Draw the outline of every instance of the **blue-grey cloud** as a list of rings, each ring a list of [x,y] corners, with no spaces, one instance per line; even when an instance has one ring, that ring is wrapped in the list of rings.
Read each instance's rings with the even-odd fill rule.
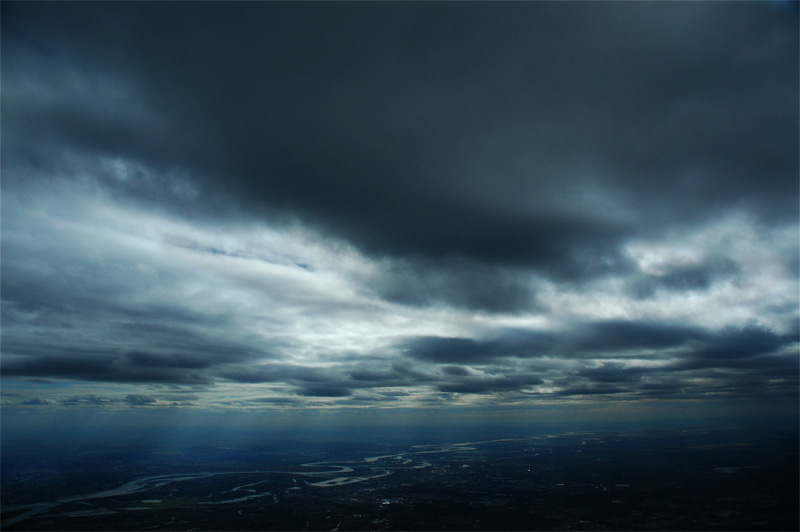
[[[416,260],[395,263],[391,264],[374,279],[368,280],[379,295],[389,301],[415,306],[447,305],[452,307],[491,312],[509,312],[530,311],[538,307],[534,291],[526,282],[526,275],[521,272],[460,260],[442,261]]]
[[[720,332],[703,347],[691,353],[691,358],[706,359],[736,359],[747,358],[774,351],[781,347],[799,341],[795,335],[780,335],[760,327],[749,327],[742,329],[728,328]]]
[[[63,400],[62,403],[67,406],[85,405],[96,406],[102,406],[111,403],[118,402],[118,399],[102,396],[95,394],[89,394],[87,395],[75,395]]]
[[[550,332],[504,331],[499,337],[478,340],[467,338],[423,337],[407,340],[402,346],[411,358],[438,363],[485,363],[497,358],[510,357],[524,357],[541,356],[550,352],[554,344],[556,336]]]
[[[133,405],[152,405],[158,401],[153,397],[148,395],[138,394],[130,394],[124,397],[124,402]]]
[[[595,386],[593,387],[581,387],[565,388],[558,391],[557,394],[566,396],[575,395],[597,395],[620,394],[631,392],[628,388],[601,386]]]
[[[595,368],[583,368],[577,374],[584,377],[590,381],[598,383],[624,383],[635,382],[641,379],[642,375],[655,372],[653,370],[641,367],[626,367],[622,365],[613,363],[604,363]]]
[[[540,377],[528,375],[509,375],[509,376],[486,378],[465,378],[439,384],[436,388],[440,391],[454,393],[488,393],[500,391],[517,390],[533,385],[538,385],[544,382]]]
[[[683,292],[706,290],[715,282],[732,278],[739,272],[739,267],[733,260],[718,257],[714,259],[698,264],[673,266],[661,275],[644,275],[632,277],[629,282],[631,294],[637,297],[644,298],[653,297],[658,291]]]
[[[39,398],[33,398],[26,400],[22,401],[21,404],[26,405],[40,406],[47,405],[51,405],[55,404],[53,401],[45,399]]]
[[[213,399],[226,406],[458,402],[464,394],[514,401],[530,397],[702,397],[703,391],[742,397],[788,393],[797,384],[798,58],[797,12],[780,12],[762,3],[664,3],[350,4],[12,3],[2,3],[3,91],[2,377],[20,386],[14,403],[130,407]],[[114,398],[98,391],[97,382],[125,386]],[[87,389],[78,396],[71,387],[77,381]]]
[[[437,259],[465,257],[481,263],[527,264],[557,278],[574,279],[629,267],[617,247],[626,237],[676,219],[695,220],[742,204],[767,217],[796,215],[797,168],[796,33],[791,19],[758,5],[683,6],[602,4],[580,7],[532,4],[450,6],[336,5],[307,10],[291,5],[206,6],[186,17],[188,5],[8,7],[3,21],[6,83],[18,86],[27,71],[56,85],[46,70],[54,50],[63,50],[61,67],[131,88],[129,98],[149,113],[125,114],[116,101],[99,102],[72,92],[47,103],[4,91],[7,165],[42,165],[65,150],[118,156],[158,168],[185,168],[191,178],[214,214],[226,201],[251,214],[294,213],[374,254]],[[581,210],[571,194],[588,183],[605,185],[637,211],[638,224],[620,223],[592,204]],[[154,185],[135,178],[117,185],[130,197],[158,198]],[[702,274],[685,273],[666,283],[703,284]],[[69,20],[96,21],[77,33]],[[476,293],[477,306],[502,305]],[[598,27],[613,28],[614,41],[597,33]],[[755,61],[747,50],[764,50]],[[391,298],[415,297],[389,292]]]
[[[264,404],[287,405],[294,405],[299,403],[299,400],[297,398],[289,397],[259,397],[255,398],[251,398],[241,401],[247,403],[260,403]]]
[[[345,397],[351,395],[352,391],[346,388],[337,386],[321,385],[304,386],[298,390],[298,394],[303,396],[320,397]]]
[[[647,321],[612,320],[589,323],[578,327],[573,332],[577,338],[576,344],[579,349],[589,351],[598,351],[607,350],[616,352],[621,350],[651,348],[667,348],[682,345],[693,340],[702,340],[708,333],[689,325]]]

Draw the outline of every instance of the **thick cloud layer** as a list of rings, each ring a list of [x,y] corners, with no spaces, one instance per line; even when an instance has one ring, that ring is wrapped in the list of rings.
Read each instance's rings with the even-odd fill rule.
[[[798,164],[798,11],[773,3],[533,3],[200,3],[6,3],[2,5],[3,379],[19,388],[7,401],[25,406],[209,404],[245,406],[435,404],[484,400],[499,404],[598,396],[696,398],[704,394],[785,396],[797,392]],[[98,387],[77,396],[65,382]],[[168,390],[190,391],[200,395],[183,401]]]

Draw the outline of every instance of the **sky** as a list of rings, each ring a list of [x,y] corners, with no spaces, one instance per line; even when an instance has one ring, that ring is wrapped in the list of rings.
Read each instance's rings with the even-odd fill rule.
[[[798,156],[798,10],[784,2],[263,3],[2,3],[2,409],[6,419],[56,419],[92,411],[174,420],[203,413],[299,417],[315,411],[350,418],[446,412],[529,415],[556,411],[628,415],[689,414],[717,404],[732,412],[766,413],[796,408],[798,400]]]

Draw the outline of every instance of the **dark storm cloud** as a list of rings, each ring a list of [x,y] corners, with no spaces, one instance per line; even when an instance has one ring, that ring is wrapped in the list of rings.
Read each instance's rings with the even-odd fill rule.
[[[629,393],[631,389],[615,387],[604,387],[590,387],[568,388],[560,390],[556,393],[559,395],[571,396],[569,395],[595,395],[616,394]]]
[[[792,335],[780,335],[760,327],[750,327],[743,329],[738,329],[729,328],[720,332],[704,347],[691,353],[692,358],[711,359],[735,359],[748,358],[757,355],[772,352],[793,342],[797,342],[797,338]]]
[[[590,323],[576,329],[577,347],[582,350],[589,351],[618,351],[630,349],[655,348],[667,348],[681,345],[691,340],[698,340],[703,339],[706,333],[699,329],[679,324],[658,322],[613,320]]]
[[[529,386],[542,384],[544,381],[537,376],[512,374],[508,376],[485,378],[466,378],[437,385],[438,391],[453,393],[491,393],[501,391],[518,390]]]
[[[431,364],[451,364],[441,367],[441,378],[434,386],[438,391],[454,393],[490,394],[498,392],[529,389],[546,382],[557,387],[556,395],[632,394],[637,395],[702,394],[702,388],[708,386],[748,394],[748,387],[760,389],[776,389],[796,381],[798,362],[793,346],[798,345],[796,335],[779,334],[763,328],[751,327],[714,330],[660,322],[611,320],[577,324],[572,328],[557,332],[501,331],[485,339],[420,337],[401,344],[406,356]],[[525,373],[515,361],[533,357],[553,357],[552,366],[540,365],[535,374]],[[452,364],[471,364],[491,371],[495,377],[478,376],[464,366]],[[654,364],[642,365],[636,363],[600,362],[605,358],[643,359]],[[706,379],[701,385],[691,383],[696,379]]]
[[[132,361],[127,355],[117,354],[114,348],[105,349],[73,347],[64,346],[53,348],[27,343],[20,344],[10,341],[4,348],[4,356],[2,360],[2,372],[4,376],[23,376],[44,378],[77,379],[86,381],[144,383],[207,384],[213,382],[213,371],[208,370],[209,364],[192,364],[188,366],[176,366],[170,363],[171,353],[163,353],[165,363],[147,366]],[[150,354],[157,359],[162,356]],[[21,352],[25,355],[15,354]]]
[[[115,357],[97,353],[87,353],[83,356],[72,356],[63,354],[17,357],[12,358],[7,355],[3,359],[2,374],[7,375],[59,377],[70,377],[91,380],[95,378],[103,380],[111,376],[111,368],[115,361]]]
[[[240,368],[238,369],[221,371],[220,376],[235,382],[248,383],[252,383],[275,382],[281,379],[267,371],[259,370],[253,371],[246,368]]]
[[[298,394],[303,396],[318,397],[345,397],[351,395],[352,391],[346,388],[336,386],[318,385],[310,386],[303,387],[298,390]]]
[[[273,363],[236,367],[219,372],[221,377],[237,382],[253,383],[264,382],[288,382],[311,383],[320,383],[328,381],[332,378],[332,374],[320,368],[294,364]]]
[[[744,358],[738,358],[734,355],[720,358],[692,357],[672,364],[665,369],[673,371],[679,371],[709,369],[733,369],[746,370],[747,374],[777,377],[784,376],[789,377],[795,374],[798,368],[798,363],[796,353],[782,356],[772,355],[756,356]]]
[[[631,269],[618,247],[630,236],[659,229],[663,224],[705,219],[736,206],[771,219],[797,216],[797,17],[757,3],[689,4],[331,4],[248,3],[187,5],[170,4],[3,5],[4,86],[4,158],[10,168],[43,166],[72,152],[118,157],[152,168],[184,172],[199,195],[191,208],[213,216],[242,212],[261,217],[295,215],[323,231],[346,238],[372,255],[406,258],[414,271],[393,276],[408,287],[393,290],[388,279],[378,289],[390,300],[421,304],[439,300],[471,308],[513,310],[527,306],[531,296],[494,265],[526,265],[559,280],[577,280]],[[446,281],[454,257],[484,264],[476,273],[497,290],[464,289],[472,273]],[[148,201],[188,202],[172,193],[160,195],[136,176],[124,183],[107,184]],[[686,271],[661,280],[666,287],[697,287],[707,283],[703,273]],[[60,97],[38,98],[23,91],[31,78]],[[86,92],[49,72],[55,66],[86,82]],[[634,221],[615,218],[614,200],[628,206]],[[581,198],[603,189],[597,201]]]
[[[525,284],[526,276],[521,272],[517,272],[502,268],[494,268],[461,260],[441,261],[417,260],[392,263],[377,277],[369,282],[383,299],[399,303],[417,306],[425,306],[443,304],[458,308],[496,312],[507,312],[531,310],[537,307],[535,296],[530,287]]]
[[[390,381],[395,379],[399,376],[396,373],[388,371],[382,372],[383,371],[361,370],[357,370],[350,373],[350,377],[355,381],[382,382]]]
[[[499,358],[510,357],[528,357],[541,356],[550,352],[557,337],[549,332],[521,331],[501,331],[496,338],[490,338],[477,340],[468,338],[420,337],[408,340],[400,346],[409,357],[433,363],[444,364],[461,363],[465,364],[474,363],[478,364],[487,363]]]
[[[230,316],[187,307],[170,297],[148,300],[141,295],[142,287],[149,288],[148,281],[130,274],[134,269],[113,260],[108,267],[88,265],[79,252],[65,250],[68,246],[62,242],[41,242],[49,247],[47,262],[59,265],[58,274],[50,275],[18,240],[11,242],[7,232],[3,242],[4,253],[2,287],[3,350],[2,374],[48,378],[72,378],[97,381],[203,384],[211,382],[213,373],[218,368],[270,357],[266,346],[254,346],[237,338],[229,340],[219,331],[230,331]],[[267,347],[280,349],[279,342]]]
[[[405,356],[416,361],[412,367],[392,359],[370,358],[326,368],[271,362],[255,365],[227,364],[171,354],[134,351],[118,355],[99,352],[41,352],[37,355],[3,356],[3,374],[7,376],[33,376],[127,383],[211,384],[221,379],[245,383],[270,383],[289,384],[301,396],[348,397],[356,390],[395,388],[418,389],[427,387],[444,393],[488,395],[533,389],[548,382],[562,395],[618,394],[655,395],[692,390],[696,387],[681,380],[701,378],[713,381],[715,386],[742,390],[753,385],[747,378],[764,386],[771,379],[785,379],[798,372],[797,360],[790,348],[797,343],[796,335],[778,334],[763,328],[724,329],[717,331],[673,324],[638,321],[626,322],[613,320],[577,324],[572,328],[560,331],[500,330],[478,339],[426,337],[411,338],[398,345]],[[605,362],[597,365],[592,361],[620,357],[644,359],[662,364],[644,366]],[[546,358],[551,362],[520,366],[518,361]],[[480,372],[463,365],[471,364],[487,372]],[[785,386],[783,380],[768,386]]]
[[[669,310],[658,298],[707,295],[726,284],[745,286],[755,276],[743,250],[761,236],[782,272],[759,278],[754,289],[777,293],[798,270],[797,248],[769,232],[798,222],[798,18],[762,3],[60,3],[2,3],[3,209],[3,378],[207,386],[267,383],[297,396],[246,399],[228,404],[308,404],[301,396],[337,398],[350,405],[417,397],[434,405],[461,394],[511,396],[702,396],[702,387],[729,394],[788,389],[797,382],[796,336],[741,324],[761,309],[742,302],[731,328],[705,316],[685,317],[697,307],[711,313],[741,290],[685,311]],[[314,290],[331,294],[331,301],[304,292],[244,251],[249,246],[283,248],[247,233],[241,246],[217,242],[245,225],[256,235],[296,223],[324,243],[327,266],[281,254]],[[749,240],[737,233],[726,241],[686,244],[690,260],[671,249],[702,230],[736,222],[758,234]],[[86,394],[57,400],[66,405],[157,405],[167,399],[140,393],[115,398]],[[535,331],[496,324],[533,315],[560,326]],[[796,324],[797,300],[776,298],[769,312]],[[81,218],[85,206],[108,206],[105,216]],[[97,219],[118,222],[118,230],[104,234]],[[607,280],[632,300],[621,305]]]
[[[211,365],[212,361],[200,358],[187,354],[163,353],[153,353],[141,351],[134,351],[126,353],[125,357],[132,365],[143,367],[172,368],[199,369],[207,367]]]
[[[469,370],[463,366],[447,366],[442,369],[445,374],[456,376],[465,376],[470,374]]]
[[[561,384],[568,386],[559,392],[603,393],[610,388],[616,390],[623,387],[627,393],[638,395],[691,395],[699,397],[710,391],[746,396],[771,393],[787,393],[796,392],[799,364],[796,351],[797,339],[795,335],[781,335],[762,328],[749,327],[740,329],[729,328],[717,331],[692,331],[688,344],[677,352],[671,349],[658,357],[665,361],[675,360],[658,366],[631,366],[614,363],[604,363],[596,367],[583,368],[574,375],[562,378]],[[697,379],[704,382],[700,385],[696,384]]]
[[[677,266],[669,268],[663,275],[643,275],[632,277],[629,283],[630,291],[635,297],[644,298],[653,297],[659,291],[681,292],[706,290],[715,282],[735,277],[739,270],[737,264],[731,260],[719,257],[700,264]]]
[[[208,384],[213,382],[213,376],[201,372],[172,368],[132,368],[117,357],[96,357],[88,354],[80,358],[59,356],[33,356],[20,360],[16,359],[2,364],[2,373],[6,376],[19,376],[44,375],[54,378],[102,382],[137,383]]]
[[[507,357],[524,358],[548,356],[559,356],[584,358],[602,356],[603,351],[609,356],[619,356],[625,352],[646,349],[666,349],[681,346],[690,342],[704,340],[710,333],[702,329],[674,323],[643,321],[609,320],[577,324],[565,331],[545,331],[501,330],[488,337],[479,339],[465,338],[421,337],[408,340],[398,346],[411,358],[442,364],[455,363],[470,364],[485,364]],[[717,338],[715,342],[731,344],[736,341]],[[740,333],[731,331],[735,335]]]
[[[595,383],[623,383],[634,382],[640,380],[641,376],[652,371],[641,367],[626,367],[619,364],[608,363],[604,363],[596,368],[584,368],[577,373]]]
[[[51,275],[37,270],[37,261],[26,256],[26,250],[4,241],[4,256],[2,284],[3,303],[2,308],[4,354],[26,354],[26,358],[2,361],[3,373],[46,377],[53,376],[139,381],[177,382],[208,380],[198,371],[214,366],[240,363],[271,356],[268,351],[236,339],[228,340],[218,331],[230,329],[230,316],[183,306],[173,298],[142,303],[135,302],[142,280],[123,271],[116,262],[110,276],[102,266],[96,271],[54,245],[50,250],[49,261],[57,262],[65,273]],[[92,330],[90,342],[83,334]],[[51,340],[54,336],[60,339],[56,345]],[[277,342],[269,348],[281,349]]]
[[[262,403],[280,405],[294,405],[299,403],[299,400],[297,398],[287,397],[260,397],[258,398],[252,398],[244,400],[243,402]]]
[[[434,372],[414,369],[399,363],[394,363],[390,360],[379,363],[368,358],[352,363],[323,368],[299,364],[290,364],[270,363],[238,368],[225,369],[216,374],[222,378],[233,382],[252,383],[284,383],[293,386],[295,393],[301,396],[336,397],[350,396],[354,390],[365,390],[401,387],[410,388],[434,384],[440,380],[440,376]],[[372,369],[361,369],[367,365]]]
[[[467,338],[422,337],[410,341],[405,344],[407,351],[412,358],[438,363],[480,363],[504,355],[503,351],[495,350],[495,345],[490,342],[481,342]]]
[[[523,352],[518,341],[525,336],[516,331],[514,341],[506,342],[500,334],[488,341],[447,338],[437,342],[423,338],[422,349],[414,354],[435,363],[453,362],[461,358],[479,366],[490,368],[496,377],[479,376],[462,366],[443,366],[441,380],[435,384],[435,389],[448,393],[475,394],[492,394],[516,391],[531,395],[537,386],[546,382],[556,387],[555,396],[590,396],[601,395],[702,397],[707,391],[745,396],[774,393],[791,393],[798,380],[798,358],[792,350],[798,343],[795,335],[781,335],[765,329],[751,327],[739,329],[729,328],[716,331],[692,327],[641,322],[593,322],[548,337],[549,349],[539,354],[562,359],[550,370],[540,368],[536,374],[526,373],[510,361],[519,355],[499,356]],[[595,365],[603,356],[611,358],[628,357],[644,359],[658,364],[645,366],[629,363],[605,362]],[[573,372],[560,365],[571,359],[580,368]]]
[[[371,370],[359,369],[352,370],[348,372],[349,377],[352,381],[351,386],[377,386],[384,387],[413,385],[428,382],[436,379],[435,375],[426,372],[424,367],[420,370],[400,363],[394,363],[389,366],[384,368]]]

